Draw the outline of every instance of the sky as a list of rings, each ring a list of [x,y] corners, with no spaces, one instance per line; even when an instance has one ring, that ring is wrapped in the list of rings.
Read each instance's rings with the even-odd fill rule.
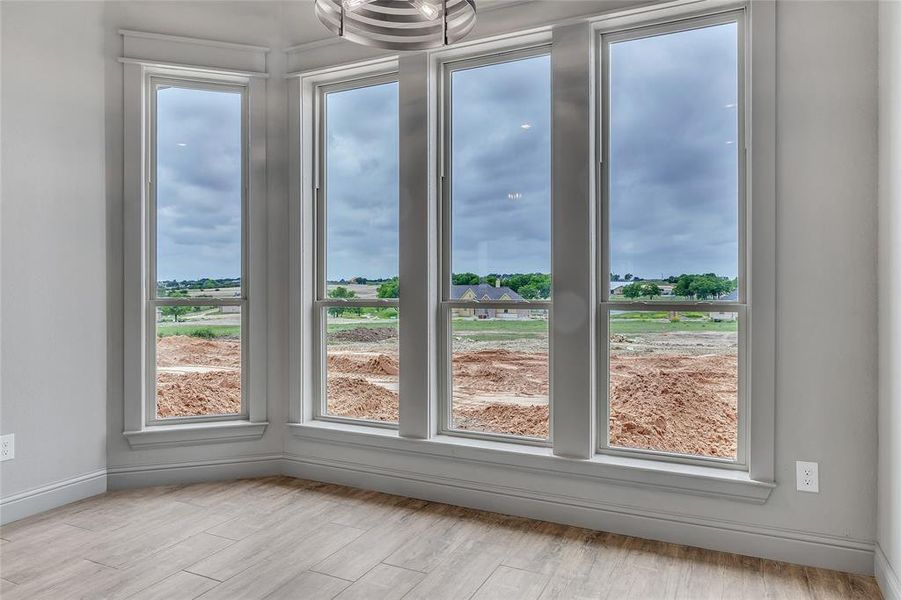
[[[215,91],[170,87],[157,90],[157,281],[241,277],[241,95],[235,92]]]
[[[612,44],[610,54],[610,271],[650,278],[687,273],[713,272],[731,277],[737,275],[737,82],[736,25],[730,24]],[[452,270],[480,273],[550,272],[551,93],[549,56],[537,57],[455,71],[452,76]],[[168,88],[158,92],[158,280],[240,276],[240,98],[238,94]],[[326,131],[327,279],[332,281],[360,276],[372,279],[392,277],[398,272],[398,92],[396,82],[328,93]]]

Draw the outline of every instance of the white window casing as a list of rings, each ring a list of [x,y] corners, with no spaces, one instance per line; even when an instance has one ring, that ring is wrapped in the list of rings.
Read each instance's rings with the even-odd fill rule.
[[[267,426],[266,255],[265,205],[266,183],[265,132],[266,48],[122,30],[126,55],[120,59],[124,70],[124,161],[125,413],[124,434],[133,448],[141,448],[258,439]],[[242,141],[241,298],[202,299],[204,305],[236,305],[241,307],[242,400],[240,414],[166,419],[156,419],[155,376],[155,311],[158,306],[198,301],[157,298],[155,275],[155,182],[151,179],[155,169],[155,89],[161,84],[194,89],[219,90],[242,94]]]

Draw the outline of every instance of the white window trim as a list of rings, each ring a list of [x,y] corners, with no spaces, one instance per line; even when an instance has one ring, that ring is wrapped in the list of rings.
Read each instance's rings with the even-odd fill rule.
[[[746,19],[744,8],[643,26],[627,25],[599,27],[597,46],[599,71],[597,113],[600,117],[598,137],[599,202],[598,255],[598,296],[600,300],[599,329],[597,452],[606,454],[625,456],[648,456],[658,460],[742,470],[748,470],[749,427],[748,334],[747,322],[749,307],[747,302],[749,282],[747,263],[746,242],[749,238],[748,213],[749,208],[747,177],[750,153],[746,131],[747,107]],[[609,108],[608,99],[609,46],[617,42],[696,29],[734,22],[737,26],[738,100],[738,192],[738,300],[734,302],[702,301],[677,303],[662,301],[618,301],[611,299],[607,274],[610,270],[609,231],[609,168],[604,158],[609,152]],[[737,451],[735,460],[634,448],[611,446],[609,439],[609,315],[612,310],[639,310],[716,311],[738,313]]]
[[[304,336],[312,312],[307,297],[312,249],[304,232],[309,223],[310,197],[304,184],[311,175],[306,159],[310,154],[307,120],[312,109],[308,86],[310,80],[367,68],[393,58],[287,75],[299,82],[290,88],[290,123],[292,307],[291,348],[290,364],[303,366],[292,376],[288,430],[299,439],[409,455],[410,477],[419,453],[469,462],[506,465],[538,474],[550,471],[611,483],[764,503],[774,487],[775,209],[775,10],[773,4],[709,0],[679,0],[586,19],[575,19],[518,35],[507,34],[436,52],[405,55],[400,59],[401,137],[401,277],[411,282],[426,275],[429,289],[414,291],[409,284],[400,291],[405,324],[412,313],[414,326],[421,328],[412,344],[403,344],[405,327],[401,327],[401,359],[410,356],[419,361],[415,381],[401,380],[401,422],[398,430],[313,420],[310,408],[310,338]],[[596,430],[597,256],[593,245],[597,230],[594,208],[598,192],[595,114],[596,93],[595,65],[599,32],[698,17],[739,9],[747,11],[748,51],[745,60],[749,72],[747,142],[755,145],[747,175],[752,210],[747,218],[754,237],[748,240],[748,273],[755,286],[749,289],[747,322],[753,385],[749,405],[749,450],[746,470],[662,460],[652,455],[626,456],[597,453]],[[556,410],[552,421],[553,449],[499,441],[437,434],[437,379],[438,267],[431,259],[438,256],[437,192],[439,167],[436,111],[438,63],[480,48],[498,51],[535,40],[553,39],[554,89],[554,196],[577,198],[566,210],[554,203],[552,233],[585,236],[569,247],[592,248],[590,254],[555,252],[553,259],[555,312],[558,318],[551,335],[555,353],[552,380]],[[404,241],[415,225],[421,226],[412,240]],[[417,212],[405,222],[404,212],[412,207]],[[559,317],[566,314],[570,327],[560,326]]]
[[[267,342],[266,311],[266,161],[265,157],[266,139],[266,48],[122,30],[126,55],[120,59],[124,73],[124,280],[125,302],[124,313],[125,413],[123,434],[133,448],[243,441],[261,438],[266,427],[267,393],[266,364]],[[242,297],[238,302],[242,308],[242,414],[157,420],[155,416],[155,322],[151,308],[156,303],[156,283],[151,280],[153,269],[153,205],[150,179],[153,164],[151,148],[152,82],[161,78],[177,85],[223,85],[243,90],[243,122]],[[219,56],[220,63],[211,63],[210,56]],[[236,301],[226,300],[210,304],[232,304]]]

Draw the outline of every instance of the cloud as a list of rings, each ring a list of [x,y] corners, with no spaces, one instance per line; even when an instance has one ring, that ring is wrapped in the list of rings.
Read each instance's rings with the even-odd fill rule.
[[[617,43],[611,49],[610,247],[612,271],[646,277],[708,271],[733,276],[738,272],[736,26],[729,24]],[[549,272],[551,253],[551,80],[549,56],[535,57],[458,71],[452,76],[452,229],[453,271],[478,273]],[[240,96],[233,94],[171,88],[159,92],[159,279],[237,276],[240,268]],[[331,280],[354,277],[391,277],[398,272],[398,87],[396,82],[330,93],[327,100],[327,277]]]
[[[241,97],[236,93],[169,87],[160,89],[157,94],[157,233],[158,244],[157,275],[158,280],[233,277],[241,276]]]

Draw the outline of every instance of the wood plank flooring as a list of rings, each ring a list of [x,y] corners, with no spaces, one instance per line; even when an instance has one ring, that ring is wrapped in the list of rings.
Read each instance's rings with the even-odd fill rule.
[[[0,527],[0,594],[4,600],[92,598],[113,599],[337,599],[341,600],[418,599],[540,600],[565,599],[780,599],[881,598],[873,578],[697,549],[285,477],[115,491]]]

